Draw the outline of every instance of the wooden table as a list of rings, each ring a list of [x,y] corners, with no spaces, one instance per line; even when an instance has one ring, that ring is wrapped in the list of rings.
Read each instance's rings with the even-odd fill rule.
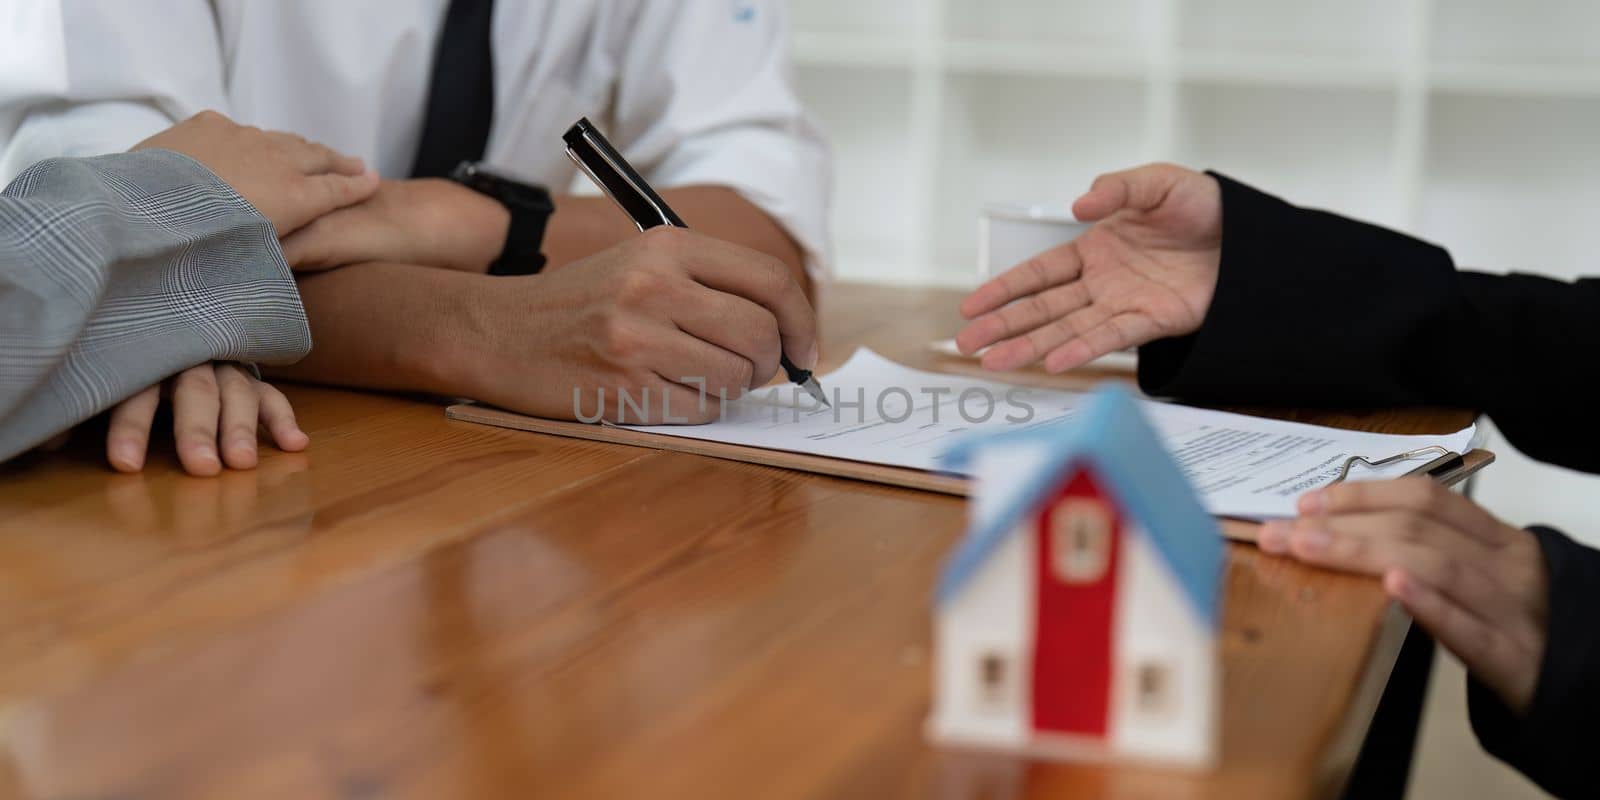
[[[920,732],[929,704],[930,591],[937,567],[964,525],[959,499],[683,455],[529,434],[445,420],[438,402],[292,386],[288,390],[314,443],[306,454],[267,454],[258,470],[202,480],[179,475],[169,444],[139,477],[111,474],[91,442],[0,468],[0,797],[988,797],[1284,797],[1334,794],[1346,773],[1407,625],[1370,580],[1312,570],[1231,545],[1222,636],[1225,664],[1222,766],[1210,774],[1049,765],[929,747]],[[954,332],[952,293],[836,286],[825,300],[826,358],[836,363],[860,343],[917,366],[931,364],[923,344]],[[1466,412],[1415,412],[1296,417],[1390,432],[1442,432],[1463,426]]]

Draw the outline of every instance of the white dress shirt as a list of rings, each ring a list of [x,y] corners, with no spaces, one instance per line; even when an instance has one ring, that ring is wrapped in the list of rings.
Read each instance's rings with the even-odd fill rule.
[[[37,0],[33,15],[53,13],[59,23],[66,58],[37,64],[26,87],[0,83],[0,182],[45,157],[115,152],[208,107],[262,128],[288,130],[363,158],[387,177],[407,177],[420,138],[435,45],[449,0]],[[495,114],[485,161],[560,192],[572,184],[575,168],[564,154],[561,134],[582,115],[596,120],[622,152],[657,188],[698,184],[731,186],[778,221],[805,249],[814,271],[827,261],[826,208],[831,170],[826,145],[804,112],[789,82],[784,11],[777,0],[500,0],[494,11]]]

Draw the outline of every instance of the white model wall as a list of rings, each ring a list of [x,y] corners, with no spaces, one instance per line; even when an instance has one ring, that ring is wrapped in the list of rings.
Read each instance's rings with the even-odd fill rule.
[[[1133,529],[1124,536],[1116,620],[1118,645],[1113,683],[1113,719],[1111,731],[1116,751],[1129,757],[1200,766],[1209,764],[1215,756],[1218,719],[1215,712],[1220,688],[1213,633],[1195,614],[1158,552],[1140,529]],[[1136,667],[1145,661],[1167,665],[1172,669],[1171,703],[1164,715],[1154,716],[1138,712]]]
[[[1026,744],[1031,736],[1031,692],[1032,632],[1034,625],[1034,561],[1033,538],[1024,531],[1011,536],[963,589],[958,599],[940,610],[935,629],[937,698],[932,725],[937,735],[944,739],[997,747],[1018,747]],[[980,694],[980,660],[983,654],[994,652],[1006,657],[1008,697],[1002,704],[988,703]]]

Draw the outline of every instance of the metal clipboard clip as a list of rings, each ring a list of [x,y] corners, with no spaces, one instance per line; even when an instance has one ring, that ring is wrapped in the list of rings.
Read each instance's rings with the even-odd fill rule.
[[[1407,476],[1423,474],[1432,477],[1438,477],[1456,469],[1464,464],[1463,456],[1438,445],[1404,452],[1374,461],[1360,456],[1354,456],[1345,460],[1338,475],[1330,483],[1337,483],[1346,480],[1352,467],[1358,462],[1369,468],[1379,468],[1393,463],[1417,459],[1429,455],[1437,454],[1436,458],[1408,473]]]

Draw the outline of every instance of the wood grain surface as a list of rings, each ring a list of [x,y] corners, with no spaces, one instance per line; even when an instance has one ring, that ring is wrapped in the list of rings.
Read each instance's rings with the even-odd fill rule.
[[[954,497],[709,458],[446,421],[439,401],[287,386],[313,445],[305,454],[266,453],[258,470],[201,480],[180,475],[168,444],[137,477],[106,470],[92,434],[55,454],[29,456],[0,469],[0,798],[904,797],[1326,797],[1340,787],[1407,624],[1370,580],[1308,569],[1231,545],[1221,637],[1225,664],[1222,763],[1214,772],[1185,773],[1130,766],[1066,766],[929,747],[920,732],[929,704],[930,590],[941,559],[963,528],[963,502]],[[836,285],[824,299],[825,358],[837,364],[859,343],[917,367],[933,366],[924,343],[954,333],[953,293]],[[1471,420],[1467,412],[1415,410],[1281,415],[1388,432],[1447,432]]]

